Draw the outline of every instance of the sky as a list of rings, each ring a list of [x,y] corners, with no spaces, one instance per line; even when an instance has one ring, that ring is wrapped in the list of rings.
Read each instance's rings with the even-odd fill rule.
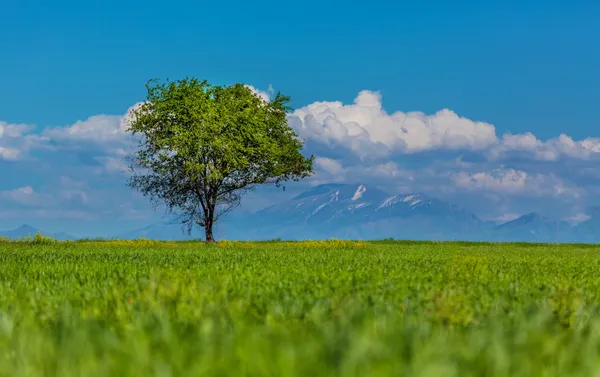
[[[502,221],[534,210],[550,217],[581,221],[590,205],[600,205],[600,48],[600,3],[593,1],[461,1],[279,2],[126,1],[81,2],[54,1],[51,8],[43,1],[3,0],[0,21],[0,49],[0,230],[26,223],[53,232],[66,231],[76,235],[110,235],[159,221],[163,212],[153,209],[147,199],[126,187],[123,160],[135,145],[123,126],[128,109],[145,99],[145,84],[150,78],[173,79],[196,77],[221,86],[241,82],[271,96],[271,88],[292,97],[295,110],[287,117],[291,126],[306,140],[305,152],[316,154],[316,175],[284,192],[265,187],[243,201],[241,211],[253,211],[320,182],[368,183],[396,193],[423,192],[465,207],[484,218]]]

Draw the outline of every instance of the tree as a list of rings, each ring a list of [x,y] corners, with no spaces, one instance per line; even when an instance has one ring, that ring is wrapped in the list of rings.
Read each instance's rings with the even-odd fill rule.
[[[286,116],[290,108],[290,98],[279,93],[270,101],[266,101],[242,84],[227,86],[215,86],[199,80],[187,78],[176,82],[151,80],[146,84],[147,100],[132,111],[128,121],[129,131],[140,136],[139,148],[132,160],[131,170],[135,172],[127,184],[153,200],[155,204],[164,202],[168,212],[179,216],[179,220],[188,227],[189,233],[194,223],[205,229],[206,242],[214,242],[213,226],[222,215],[237,207],[243,194],[262,184],[274,184],[280,187],[282,182],[289,180],[297,181],[312,174],[313,155],[306,159],[301,153],[303,142],[288,124]]]

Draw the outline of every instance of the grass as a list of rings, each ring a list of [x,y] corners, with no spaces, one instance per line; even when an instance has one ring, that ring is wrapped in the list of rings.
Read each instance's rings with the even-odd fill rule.
[[[0,241],[0,376],[488,376],[599,376],[600,368],[600,248],[581,245],[559,245],[371,242],[238,243],[226,241],[213,246],[190,242],[116,241],[54,242],[40,237],[24,242]]]

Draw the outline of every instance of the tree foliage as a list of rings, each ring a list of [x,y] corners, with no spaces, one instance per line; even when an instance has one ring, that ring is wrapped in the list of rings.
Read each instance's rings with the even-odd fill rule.
[[[286,114],[291,110],[289,97],[277,93],[272,100],[266,101],[242,84],[227,86],[215,86],[199,80],[187,78],[183,80],[161,82],[153,79],[147,83],[147,100],[132,111],[128,124],[130,132],[141,136],[139,148],[130,166],[135,172],[128,184],[156,202],[164,202],[169,212],[178,215],[181,221],[188,226],[188,232],[195,223],[204,228],[207,242],[213,241],[213,226],[220,216],[239,206],[241,196],[258,185],[273,184],[280,186],[282,182],[290,180],[297,181],[312,174],[313,156],[306,158],[301,153],[303,142],[288,124]]]

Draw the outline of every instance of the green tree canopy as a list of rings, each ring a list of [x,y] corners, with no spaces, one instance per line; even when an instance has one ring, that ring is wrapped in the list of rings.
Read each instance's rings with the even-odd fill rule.
[[[301,154],[303,143],[287,122],[290,98],[277,93],[272,100],[266,101],[244,85],[215,86],[199,80],[186,78],[175,82],[151,80],[147,83],[147,100],[133,111],[129,120],[129,131],[141,136],[138,150],[133,158],[131,167],[134,173],[127,184],[158,203],[165,203],[168,212],[179,215],[182,223],[188,226],[189,232],[194,223],[204,228],[207,242],[214,241],[213,226],[220,216],[238,206],[243,194],[261,184],[277,184],[289,180],[297,181],[312,174],[313,155],[307,158]]]

